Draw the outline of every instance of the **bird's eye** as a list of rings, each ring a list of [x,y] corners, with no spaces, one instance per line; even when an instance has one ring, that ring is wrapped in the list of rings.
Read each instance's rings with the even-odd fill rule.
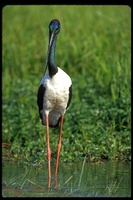
[[[59,29],[59,27],[57,27],[56,30],[57,32]]]

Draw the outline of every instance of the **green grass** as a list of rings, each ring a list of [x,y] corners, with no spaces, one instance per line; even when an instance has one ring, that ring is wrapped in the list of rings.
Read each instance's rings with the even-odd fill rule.
[[[71,104],[65,115],[65,120],[63,128],[63,138],[61,154],[62,161],[77,161],[85,157],[92,161],[98,161],[102,159],[108,159],[131,160],[131,74],[131,11],[130,7],[124,6],[7,6],[3,8],[2,17],[2,109],[2,142],[12,145],[9,152],[10,157],[16,157],[17,159],[22,156],[29,161],[36,161],[40,162],[44,160],[46,153],[45,127],[40,122],[36,100],[39,83],[43,73],[47,51],[48,41],[48,24],[54,18],[58,18],[61,23],[61,30],[57,40],[56,59],[56,64],[70,75],[73,82],[73,96]],[[54,129],[50,129],[51,148],[53,157],[55,157],[58,138],[58,130]],[[8,150],[3,147],[3,155]]]

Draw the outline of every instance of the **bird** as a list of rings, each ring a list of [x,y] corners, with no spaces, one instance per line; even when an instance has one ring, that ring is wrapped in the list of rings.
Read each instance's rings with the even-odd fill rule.
[[[60,154],[62,139],[62,131],[64,119],[64,116],[70,104],[72,97],[72,81],[69,75],[59,67],[56,65],[55,58],[55,53],[56,47],[57,37],[60,31],[61,27],[60,21],[57,19],[53,19],[49,24],[49,37],[48,48],[45,67],[44,74],[40,82],[37,95],[37,100],[39,115],[42,122],[42,125],[46,126],[46,136],[47,150],[48,172],[48,178],[49,182],[48,184],[48,188],[50,188],[51,170],[51,158],[50,137],[50,129],[48,128],[54,127],[52,128],[59,127],[59,136],[57,146],[56,164],[55,171],[55,175],[56,177],[58,173],[59,159]]]

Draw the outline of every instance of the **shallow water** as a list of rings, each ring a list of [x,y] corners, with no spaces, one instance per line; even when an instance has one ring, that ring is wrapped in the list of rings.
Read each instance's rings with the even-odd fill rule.
[[[86,163],[82,162],[77,164],[64,164],[60,163],[59,168],[59,173],[57,179],[53,176],[51,182],[51,188],[49,191],[47,188],[48,181],[47,178],[47,163],[44,168],[37,166],[29,165],[29,166],[17,164],[12,164],[5,162],[2,167],[2,196],[5,197],[131,197],[131,167],[130,163],[120,162],[104,162],[100,164]],[[54,163],[50,163],[52,164],[52,174],[54,174]],[[58,188],[55,188],[57,185],[58,184]]]

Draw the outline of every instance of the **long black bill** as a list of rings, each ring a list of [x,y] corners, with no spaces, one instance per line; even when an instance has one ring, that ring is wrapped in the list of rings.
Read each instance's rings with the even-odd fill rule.
[[[45,74],[47,69],[49,56],[50,51],[54,38],[54,33],[52,33],[49,41],[47,54],[45,66],[44,70],[44,74]]]

